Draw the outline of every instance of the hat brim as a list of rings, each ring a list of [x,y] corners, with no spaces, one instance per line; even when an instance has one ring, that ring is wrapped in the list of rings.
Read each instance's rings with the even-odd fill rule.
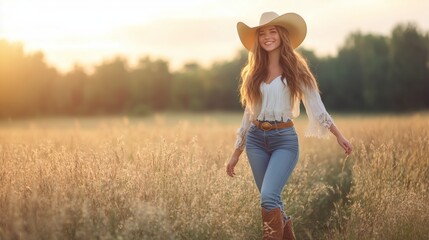
[[[257,29],[264,26],[273,25],[277,25],[286,28],[289,33],[289,37],[291,44],[294,49],[298,47],[304,40],[306,36],[307,31],[307,27],[304,19],[299,15],[295,13],[287,13],[280,16],[265,24],[253,27],[248,26],[242,22],[237,22],[237,29],[239,37],[242,43],[247,50],[253,51],[254,43]]]

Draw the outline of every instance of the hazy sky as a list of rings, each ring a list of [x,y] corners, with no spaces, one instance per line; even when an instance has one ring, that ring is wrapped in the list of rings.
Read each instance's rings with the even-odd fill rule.
[[[308,29],[307,37],[302,46],[315,50],[318,55],[334,54],[349,33],[360,30],[364,33],[376,33],[387,35],[397,23],[414,22],[425,32],[429,31],[429,0],[362,0],[358,1],[344,0],[165,0],[6,0],[0,0],[0,38],[24,43],[26,52],[43,51],[48,62],[63,71],[69,70],[75,62],[90,66],[101,63],[103,59],[120,55],[129,59],[132,65],[139,57],[150,55],[154,58],[162,58],[168,61],[173,70],[181,67],[183,63],[194,61],[206,66],[215,61],[230,60],[242,46],[236,33],[236,22],[242,21],[251,26],[257,25],[262,12],[273,11],[280,13],[295,12],[303,16],[307,23]]]

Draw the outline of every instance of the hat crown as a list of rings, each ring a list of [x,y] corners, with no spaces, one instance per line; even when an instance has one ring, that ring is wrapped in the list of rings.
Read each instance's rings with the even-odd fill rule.
[[[277,13],[273,12],[264,12],[261,16],[259,24],[260,26],[263,25],[264,25],[270,22],[276,18],[280,16]]]

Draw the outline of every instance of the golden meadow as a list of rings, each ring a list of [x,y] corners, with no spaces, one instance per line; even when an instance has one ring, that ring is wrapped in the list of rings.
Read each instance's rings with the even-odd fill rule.
[[[241,157],[235,178],[228,178],[223,169],[233,149],[236,129],[241,122],[241,114],[213,114],[183,115],[166,114],[143,118],[40,119],[37,120],[0,121],[0,239],[261,239],[261,225],[258,195],[245,154]],[[354,145],[354,153],[346,158],[334,139],[320,140],[303,137],[307,118],[295,120],[300,139],[300,160],[283,193],[287,210],[295,219],[295,228],[298,239],[428,239],[429,205],[429,115],[424,113],[400,116],[387,115],[369,116],[352,115],[348,116],[334,115],[336,123]]]

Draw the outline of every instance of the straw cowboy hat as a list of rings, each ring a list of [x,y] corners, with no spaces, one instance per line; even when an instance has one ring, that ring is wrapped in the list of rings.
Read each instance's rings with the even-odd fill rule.
[[[289,33],[289,37],[291,44],[293,48],[297,48],[301,44],[305,38],[307,30],[306,24],[303,18],[299,15],[295,13],[287,13],[279,16],[276,12],[266,12],[261,15],[260,21],[258,26],[252,27],[248,26],[242,22],[237,22],[237,29],[239,37],[244,47],[250,51],[252,51],[256,37],[256,32],[258,28],[269,25],[276,25],[284,27]]]

